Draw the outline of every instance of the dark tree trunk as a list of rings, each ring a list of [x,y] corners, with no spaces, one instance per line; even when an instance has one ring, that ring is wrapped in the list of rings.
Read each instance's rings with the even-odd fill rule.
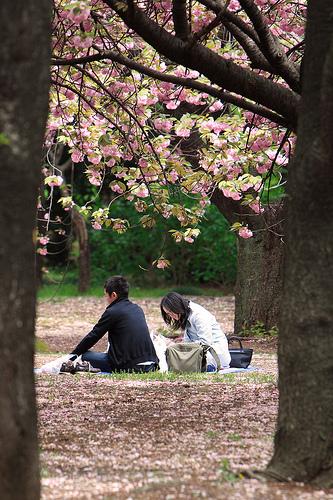
[[[281,235],[281,218],[282,206],[277,210],[267,207],[265,216],[258,216],[261,221],[262,229],[252,238],[248,239],[238,238],[238,252],[237,279],[235,293],[235,320],[234,327],[235,333],[241,333],[242,329],[250,328],[260,322],[266,331],[277,326],[279,320],[282,286],[282,271],[284,244]]]
[[[331,0],[310,0],[309,4],[304,65],[303,93],[295,158],[291,167],[288,182],[288,194],[289,198],[282,315],[280,325],[279,348],[279,381],[280,399],[278,420],[275,441],[275,451],[267,472],[275,477],[313,483],[325,487],[333,487],[333,334],[333,226],[333,136],[333,4]]]
[[[78,240],[79,246],[79,281],[78,288],[80,292],[85,292],[89,289],[90,283],[90,254],[88,233],[85,221],[82,215],[74,208],[72,214],[72,220],[74,232]]]
[[[43,263],[42,256],[38,254],[36,254],[35,261],[35,274],[36,284],[37,288],[40,288],[42,286],[43,282],[43,271],[42,266],[43,268]]]
[[[0,404],[0,500],[33,500],[39,498],[39,481],[35,399],[33,368],[35,305],[35,251],[33,239],[36,218],[37,192],[40,180],[41,155],[48,104],[51,6],[49,0],[1,0],[0,5],[0,30],[2,38],[0,49],[0,161],[2,172],[0,179],[0,273],[1,277],[0,298],[0,341],[1,363]]]
[[[283,238],[284,202],[282,201],[266,206],[263,214],[258,215],[246,213],[246,209],[236,201],[226,197],[217,189],[213,194],[212,201],[231,224],[237,221],[248,221],[250,228],[255,230],[253,238],[248,239],[238,238],[238,254],[237,277],[235,296],[235,318],[234,329],[235,333],[240,333],[243,327],[251,327],[260,321],[266,331],[277,325],[280,311],[282,284],[282,270],[284,247]]]

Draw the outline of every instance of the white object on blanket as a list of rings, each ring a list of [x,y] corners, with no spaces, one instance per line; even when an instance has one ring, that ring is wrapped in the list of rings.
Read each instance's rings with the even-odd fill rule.
[[[168,343],[166,337],[163,336],[163,335],[152,332],[151,331],[151,336],[157,356],[159,360],[159,367],[161,372],[166,372],[168,371],[168,367],[165,354]]]
[[[37,374],[43,373],[50,374],[58,374],[60,373],[60,369],[63,363],[67,361],[72,357],[73,357],[73,354],[66,354],[51,361],[34,370]],[[74,364],[78,361],[80,360],[81,356],[75,359]]]

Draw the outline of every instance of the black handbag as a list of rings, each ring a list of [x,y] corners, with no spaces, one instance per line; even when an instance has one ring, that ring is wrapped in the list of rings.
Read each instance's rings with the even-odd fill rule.
[[[239,341],[239,348],[229,348],[229,352],[231,356],[231,360],[230,365],[231,368],[246,368],[250,365],[253,353],[253,349],[247,348],[243,348],[240,337],[234,336],[230,336],[226,338],[228,339],[228,344],[234,341]]]

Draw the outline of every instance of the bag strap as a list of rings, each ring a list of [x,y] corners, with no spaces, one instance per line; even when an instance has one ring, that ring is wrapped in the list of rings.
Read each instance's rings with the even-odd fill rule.
[[[218,355],[213,347],[210,347],[209,350],[215,361],[217,365],[217,371],[221,370],[221,364],[220,359]]]
[[[242,342],[241,343],[241,338],[237,336],[229,336],[227,337],[228,343],[228,344],[233,341],[238,341],[241,349],[243,349]]]
[[[209,351],[214,359],[217,365],[217,371],[221,370],[221,364],[220,359],[214,348],[206,344],[202,344],[202,346],[205,350],[207,352]]]

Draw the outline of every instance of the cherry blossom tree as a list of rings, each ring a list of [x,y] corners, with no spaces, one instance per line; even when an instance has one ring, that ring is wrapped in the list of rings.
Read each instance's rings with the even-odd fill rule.
[[[3,0],[0,5],[0,27],[3,38],[0,49],[0,156],[3,173],[0,182],[0,226],[2,236],[0,246],[0,272],[2,280],[0,295],[0,346],[2,359],[0,394],[0,430],[1,436],[0,473],[1,499],[8,500],[28,498],[32,500],[39,498],[39,467],[33,368],[34,330],[36,290],[34,284],[35,245],[33,240],[35,227],[37,196],[41,172],[40,161],[48,108],[49,73],[51,22],[51,3],[46,0],[29,0],[13,2]]]
[[[195,227],[207,203],[213,202],[228,219],[239,236],[239,271],[236,298],[236,329],[240,330],[245,318],[261,320],[268,328],[276,323],[279,307],[282,242],[283,202],[267,204],[263,213],[262,195],[283,184],[296,129],[300,86],[300,61],[302,56],[305,6],[302,2],[217,2],[213,1],[181,2],[162,1],[158,2],[57,1],[54,22],[54,41],[52,115],[49,125],[49,145],[54,144],[54,136],[69,146],[73,162],[85,162],[88,178],[92,184],[101,185],[107,171],[115,176],[109,187],[117,194],[132,200],[139,211],[143,212],[142,224],[149,228],[158,214],[177,218],[184,230],[173,231],[174,240],[191,242],[198,234]],[[109,208],[91,212],[93,227],[97,230],[105,226],[122,231],[128,227],[128,221],[113,220]],[[170,201],[170,185],[197,199],[197,204],[191,211]],[[160,268],[168,264],[168,259],[162,255],[156,262]],[[65,203],[74,203],[66,196]],[[82,207],[83,213],[92,207]]]
[[[88,173],[94,182],[101,182],[106,167],[113,169],[116,179],[112,186],[115,192],[131,197],[141,210],[146,211],[148,194],[156,194],[152,213],[144,216],[144,223],[151,223],[155,211],[168,214],[168,185],[174,182],[205,203],[210,199],[219,204],[224,212],[231,206],[234,229],[255,246],[258,234],[266,228],[281,235],[281,212],[277,219],[268,220],[269,209],[261,213],[260,195],[264,187],[278,177],[280,185],[285,181],[294,132],[300,132],[296,156],[290,167],[289,206],[283,316],[280,325],[280,409],[274,456],[267,472],[275,478],[308,481],[332,487],[332,452],[330,422],[332,411],[330,380],[331,361],[329,357],[332,302],[330,278],[332,245],[331,221],[332,217],[332,176],[329,170],[332,160],[331,122],[332,118],[332,4],[329,0],[309,1],[309,21],[304,69],[302,64],[305,3],[290,1],[243,0],[222,2],[212,0],[184,1],[137,1],[106,0],[102,2],[78,2],[64,10],[59,3],[57,28],[72,34],[72,49],[69,54],[62,43],[55,45],[56,86],[63,89],[56,107],[59,121],[51,124],[56,130],[65,121],[73,126],[64,140],[72,149],[74,162],[89,158]],[[97,148],[77,140],[75,122],[78,99],[83,110],[94,109],[96,126],[104,130],[107,123],[112,123],[112,135],[96,133]],[[195,128],[200,136],[200,148],[194,162],[190,162],[183,146]],[[201,216],[200,211],[188,213],[173,205],[170,212],[188,227],[195,227],[195,218]],[[109,210],[93,215],[95,225],[122,225],[109,217]],[[212,120],[204,112],[192,114],[184,103],[208,107]],[[127,171],[117,165],[120,158],[135,161]],[[91,138],[91,123],[83,125],[81,114],[81,130]],[[82,92],[85,79],[89,79],[90,96]],[[174,121],[166,110],[180,109]],[[179,240],[185,238],[182,230],[174,234]],[[74,106],[64,106],[63,94]],[[135,91],[140,81],[140,92]]]

